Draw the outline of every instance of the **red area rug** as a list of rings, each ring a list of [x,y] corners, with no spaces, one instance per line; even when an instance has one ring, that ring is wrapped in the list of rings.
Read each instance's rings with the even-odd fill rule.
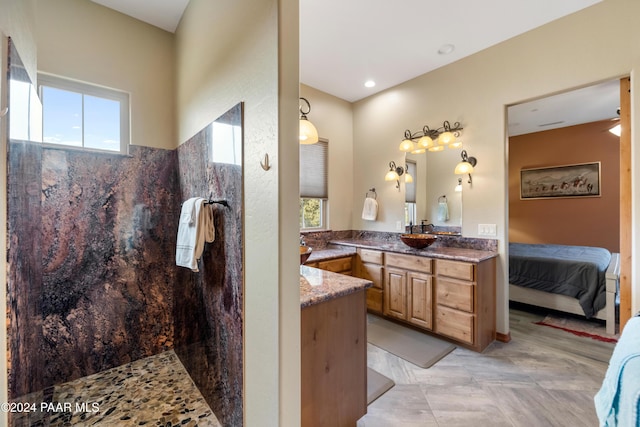
[[[606,333],[606,329],[604,325],[596,322],[585,320],[571,318],[567,318],[553,315],[547,315],[542,321],[534,322],[534,324],[546,326],[562,330],[578,336],[589,338],[604,342],[614,343],[618,342],[619,334],[611,335]]]

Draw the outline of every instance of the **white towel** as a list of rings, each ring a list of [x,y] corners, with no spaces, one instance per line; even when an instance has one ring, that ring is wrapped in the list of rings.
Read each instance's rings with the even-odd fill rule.
[[[199,272],[198,265],[198,260],[201,256],[203,251],[205,242],[213,242],[215,237],[215,231],[213,223],[213,216],[210,206],[205,204],[206,199],[202,198],[191,198],[183,203],[179,222],[176,247],[176,265],[188,268],[195,272]]]
[[[449,220],[449,214],[448,203],[445,201],[443,201],[438,203],[438,212],[437,214],[438,220],[444,222]]]
[[[378,205],[376,199],[370,197],[366,197],[363,208],[362,215],[362,219],[375,221],[377,217]]]

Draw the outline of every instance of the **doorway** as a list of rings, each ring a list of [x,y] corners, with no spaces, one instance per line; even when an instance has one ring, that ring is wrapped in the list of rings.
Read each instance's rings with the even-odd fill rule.
[[[508,242],[545,243],[604,247],[613,253],[620,253],[621,264],[620,281],[620,328],[631,315],[631,236],[626,230],[631,230],[630,123],[630,85],[629,78],[604,82],[508,107],[509,139],[508,181],[509,193]],[[583,164],[596,161],[601,168],[602,192],[597,197],[583,198],[545,198],[526,200],[522,198],[520,174],[523,169],[550,166]],[[608,131],[618,123],[624,131],[618,138]]]

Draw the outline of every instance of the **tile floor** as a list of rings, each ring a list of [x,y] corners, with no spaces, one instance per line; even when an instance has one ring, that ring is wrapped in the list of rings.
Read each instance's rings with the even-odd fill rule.
[[[598,425],[592,398],[599,389],[614,345],[576,336],[553,328],[532,324],[545,316],[512,310],[510,320],[512,339],[510,343],[495,342],[482,353],[476,353],[459,347],[429,369],[422,369],[374,346],[368,344],[368,366],[395,381],[396,385],[370,405],[367,414],[357,423],[358,427],[400,427],[513,426],[531,427],[546,426],[570,427]]]
[[[170,351],[143,359],[102,372],[60,385],[19,400],[33,402],[36,406],[34,412],[22,414],[13,420],[13,427],[105,426],[112,427],[145,426],[180,427],[207,426],[221,426],[174,352]]]
[[[533,324],[545,316],[512,309],[510,319],[512,339],[510,343],[494,343],[482,353],[476,353],[459,347],[429,369],[422,369],[374,346],[368,344],[368,366],[393,379],[397,385],[368,406],[368,414],[358,422],[357,427],[395,427],[518,426],[527,427],[550,426],[597,426],[593,400],[604,376],[613,345],[575,336],[562,331]],[[22,399],[47,406],[13,419],[13,427],[99,426],[164,426],[221,426],[172,350],[103,372],[60,385]]]

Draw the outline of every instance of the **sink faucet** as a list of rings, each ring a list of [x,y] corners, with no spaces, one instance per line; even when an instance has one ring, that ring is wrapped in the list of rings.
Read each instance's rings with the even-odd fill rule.
[[[428,227],[434,227],[434,224],[430,223],[427,224],[425,223],[429,221],[427,220],[421,220],[421,224],[420,225],[421,229],[421,233],[425,234],[425,228]]]

